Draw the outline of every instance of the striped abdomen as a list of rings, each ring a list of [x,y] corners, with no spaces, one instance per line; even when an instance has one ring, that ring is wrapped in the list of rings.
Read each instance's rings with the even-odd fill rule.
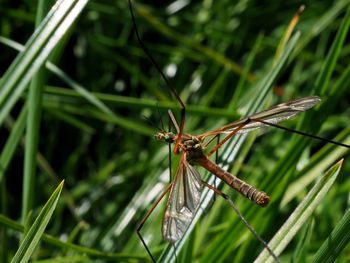
[[[211,161],[205,156],[201,158],[196,160],[197,163],[227,183],[227,184],[247,198],[251,200],[257,204],[263,207],[269,203],[270,197],[266,193],[259,190],[240,179],[226,171]]]

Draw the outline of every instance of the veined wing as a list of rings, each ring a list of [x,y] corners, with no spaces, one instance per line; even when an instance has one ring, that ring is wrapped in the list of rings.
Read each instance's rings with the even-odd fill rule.
[[[224,133],[229,133],[241,126],[244,126],[237,133],[241,134],[246,133],[264,126],[268,125],[255,120],[259,120],[270,123],[275,124],[279,122],[290,118],[301,112],[303,112],[311,108],[321,100],[319,96],[310,96],[279,104],[271,108],[252,115],[246,118],[233,122],[218,129],[199,135],[198,138],[203,139],[210,135],[214,135]],[[249,119],[250,121],[249,123],[245,124]]]
[[[192,220],[199,205],[202,190],[203,186],[198,171],[191,165],[187,162],[185,153],[183,153],[177,170],[167,203],[167,205],[162,225],[162,231],[164,239],[172,243],[174,243],[182,237]]]

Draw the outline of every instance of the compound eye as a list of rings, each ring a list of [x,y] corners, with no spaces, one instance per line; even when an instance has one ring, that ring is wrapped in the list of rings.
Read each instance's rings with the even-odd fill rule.
[[[169,136],[167,135],[165,135],[164,138],[165,141],[168,141],[169,140]]]

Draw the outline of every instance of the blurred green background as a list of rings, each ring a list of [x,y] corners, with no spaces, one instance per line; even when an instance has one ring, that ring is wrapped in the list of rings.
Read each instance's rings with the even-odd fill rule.
[[[60,181],[65,179],[65,185],[58,205],[45,232],[55,238],[41,243],[32,256],[32,262],[143,262],[150,261],[136,234],[135,228],[169,180],[168,169],[168,146],[154,140],[153,135],[161,125],[159,111],[167,127],[167,110],[171,109],[179,119],[179,107],[159,73],[146,56],[135,36],[127,1],[89,1],[76,21],[68,27],[59,43],[49,47],[51,61],[67,75],[41,70],[32,83],[21,94],[8,115],[5,110],[6,97],[0,108],[4,115],[0,132],[1,152],[1,175],[0,262],[8,262],[17,250],[21,236],[16,222],[28,228]],[[228,1],[179,1],[164,1],[134,2],[136,22],[142,39],[187,106],[185,132],[196,134],[213,129],[237,119],[253,108],[261,110],[278,103],[309,95],[319,95],[322,99],[321,105],[282,124],[289,127],[350,144],[349,133],[350,49],[348,32],[349,22],[349,1]],[[222,187],[257,231],[266,241],[270,240],[317,180],[332,165],[344,157],[342,170],[329,192],[281,255],[282,262],[312,262],[317,251],[327,239],[349,207],[349,172],[348,151],[341,147],[299,137],[275,128],[268,128],[252,133],[234,149],[232,145],[219,151],[219,159],[236,175],[270,194],[272,204],[263,210],[227,187]],[[218,197],[210,201],[191,234],[185,238],[176,253],[178,262],[252,262],[264,247],[254,238],[227,204]],[[9,45],[9,39],[24,45],[33,34],[38,10],[45,16],[54,1],[2,1],[0,8],[0,73],[19,81],[22,77],[9,67],[19,53]],[[161,223],[165,201],[145,223],[142,233],[154,256],[162,261],[174,254],[161,236]],[[285,44],[283,39],[291,20],[302,3],[307,6],[294,30],[302,34]],[[349,262],[350,256],[346,231],[341,234],[344,238],[344,250],[336,251],[331,247],[324,253],[334,254],[339,262]],[[176,157],[172,159],[173,172],[178,162]],[[150,126],[145,117],[153,122],[156,127]],[[255,98],[266,93],[260,101]],[[203,178],[209,178],[202,169]],[[74,248],[65,242],[77,244]],[[23,64],[29,69],[33,64]],[[31,95],[29,89],[38,91]],[[30,52],[28,45],[24,52]]]

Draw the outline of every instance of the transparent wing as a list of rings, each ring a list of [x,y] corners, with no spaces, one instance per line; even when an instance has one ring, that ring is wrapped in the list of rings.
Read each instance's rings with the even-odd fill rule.
[[[233,130],[242,125],[245,126],[236,133],[246,133],[264,126],[268,125],[254,120],[261,120],[270,123],[275,124],[279,122],[290,118],[301,112],[303,112],[311,108],[321,100],[319,96],[310,96],[306,97],[279,104],[269,109],[252,115],[246,118],[233,122],[218,129],[197,136],[202,139],[210,135],[213,135],[232,132]],[[250,118],[251,122],[245,125],[243,124]]]
[[[202,190],[203,186],[198,171],[186,161],[186,155],[183,153],[177,170],[167,203],[167,205],[162,225],[162,231],[164,239],[172,243],[174,243],[181,238],[191,222],[199,205]]]

